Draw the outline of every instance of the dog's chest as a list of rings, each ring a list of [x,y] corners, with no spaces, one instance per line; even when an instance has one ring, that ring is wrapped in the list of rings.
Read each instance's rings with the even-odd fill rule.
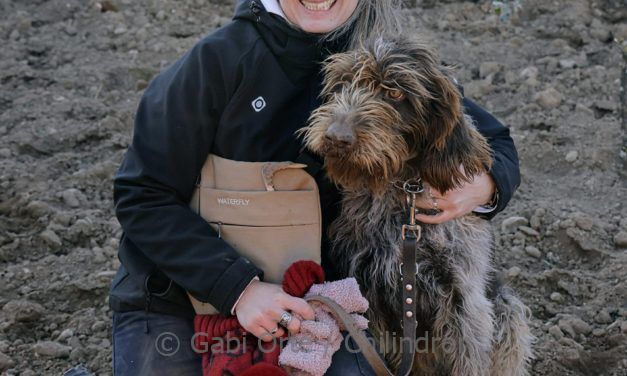
[[[374,197],[365,193],[345,193],[343,198],[341,214],[333,223],[330,228],[330,236],[333,242],[334,253],[339,257],[347,258],[354,262],[361,258],[363,262],[383,261],[390,262],[396,262],[400,252],[401,228],[408,214],[405,206],[395,193],[388,193],[381,197]]]

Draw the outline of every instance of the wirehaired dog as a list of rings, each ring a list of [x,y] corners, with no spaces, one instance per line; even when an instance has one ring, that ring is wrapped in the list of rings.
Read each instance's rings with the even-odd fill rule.
[[[418,177],[443,193],[458,186],[490,168],[492,158],[490,149],[485,139],[475,128],[470,117],[464,114],[460,92],[452,80],[448,69],[440,65],[433,50],[424,44],[401,37],[379,37],[352,51],[330,56],[324,65],[323,104],[313,112],[306,127],[300,130],[309,149],[323,156],[328,177],[343,190],[341,215],[329,226],[333,258],[347,275],[357,278],[371,306],[369,314],[371,329],[377,339],[389,338],[389,333],[401,333],[400,320],[402,313],[400,269],[401,225],[405,223],[407,210],[405,193],[397,187],[398,183]],[[427,339],[427,346],[417,349],[413,371],[417,375],[528,375],[527,364],[532,356],[531,348],[532,336],[528,327],[529,311],[511,290],[497,280],[492,263],[493,238],[488,221],[473,215],[469,215],[438,225],[423,225],[423,234],[417,246],[417,338]],[[397,368],[400,354],[388,345],[380,343],[390,364]]]

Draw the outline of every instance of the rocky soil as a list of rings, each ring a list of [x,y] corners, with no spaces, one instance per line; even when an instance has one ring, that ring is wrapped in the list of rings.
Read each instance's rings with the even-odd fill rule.
[[[112,208],[112,177],[129,142],[135,108],[143,89],[154,75],[177,58],[200,37],[230,20],[232,1],[175,0],[0,0],[0,279],[0,373],[10,375],[53,375],[80,363],[96,374],[111,374],[110,312],[107,305],[107,287],[118,265],[116,250],[121,232]],[[490,1],[422,1],[404,12],[406,32],[427,37],[440,49],[444,61],[456,65],[467,94],[500,118],[511,130],[520,152],[523,183],[507,210],[494,220],[498,266],[533,311],[533,331],[537,338],[533,375],[627,375],[627,244],[625,120],[627,116],[627,8],[619,0],[525,0],[499,13]]]

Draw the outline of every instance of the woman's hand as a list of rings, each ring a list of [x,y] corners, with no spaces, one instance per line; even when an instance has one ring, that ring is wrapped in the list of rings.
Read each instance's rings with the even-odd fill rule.
[[[293,334],[300,332],[300,318],[311,320],[315,318],[313,310],[305,300],[300,298],[294,297],[284,292],[280,285],[258,281],[252,282],[245,290],[235,308],[235,313],[240,323],[245,330],[264,341],[270,341],[283,335],[285,331],[278,324],[283,313],[291,311],[293,317],[288,326],[289,332]],[[270,333],[278,328],[274,334]]]
[[[484,172],[483,174],[476,176],[472,182],[466,183],[460,188],[441,193],[425,184],[425,193],[422,198],[417,203],[417,207],[427,210],[439,210],[440,212],[434,215],[420,214],[415,215],[416,220],[424,223],[435,224],[439,224],[460,217],[469,213],[479,206],[484,205],[490,202],[495,192],[495,184],[491,176]]]

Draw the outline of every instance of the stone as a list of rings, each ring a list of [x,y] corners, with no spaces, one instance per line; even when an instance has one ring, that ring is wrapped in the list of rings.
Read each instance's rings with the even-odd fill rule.
[[[569,320],[565,319],[560,319],[558,323],[558,325],[562,332],[568,334],[570,337],[574,338],[575,336],[575,332]]]
[[[540,228],[542,224],[542,218],[534,214],[530,219],[530,227],[536,230],[540,229]]]
[[[105,322],[103,321],[96,321],[92,326],[91,328],[92,332],[99,332],[105,330],[106,328],[107,327]]]
[[[627,248],[627,231],[619,231],[614,237],[614,244],[618,247],[623,248]]]
[[[61,196],[64,202],[69,206],[75,208],[80,206],[81,205],[81,201],[85,198],[83,194],[78,190],[73,188],[65,190],[61,194]]]
[[[605,100],[598,100],[594,102],[594,107],[599,110],[611,112],[614,112],[618,110],[620,106],[617,101]]]
[[[534,246],[529,246],[525,247],[525,252],[530,256],[536,258],[540,258],[542,255],[541,251],[537,248]]]
[[[8,356],[0,352],[0,372],[6,371],[6,370],[15,366],[15,362]]]
[[[590,236],[590,233],[582,230],[578,228],[571,227],[566,229],[566,235],[574,241],[583,251],[599,253],[602,253],[603,245],[601,240],[596,237]]]
[[[126,33],[128,31],[126,27],[121,25],[121,26],[116,27],[114,30],[114,34],[116,35],[120,35]]]
[[[28,203],[26,207],[26,211],[30,214],[32,218],[38,218],[43,216],[53,211],[53,209],[46,202],[35,200]]]
[[[621,347],[627,344],[627,335],[625,335],[621,333],[617,333],[617,334],[610,335],[607,339],[608,346],[609,345],[613,347]]]
[[[33,345],[32,348],[34,352],[42,356],[54,358],[68,358],[72,349],[70,346],[63,345],[57,342],[53,341],[41,341]]]
[[[550,294],[550,299],[555,302],[559,302],[558,303],[563,301],[563,295],[558,292],[554,292]]]
[[[605,329],[601,328],[597,328],[592,330],[592,335],[596,337],[601,337],[605,335],[607,333]]]
[[[79,362],[81,359],[87,355],[85,350],[82,348],[73,348],[71,352],[69,357],[70,359],[71,360],[75,362]]]
[[[561,104],[563,100],[563,95],[553,88],[551,87],[543,91],[536,93],[533,98],[534,102],[541,106],[544,109],[552,109],[557,107]]]
[[[503,69],[503,65],[497,62],[484,62],[480,65],[479,69],[479,73],[481,78],[485,78],[489,76],[490,75],[498,73]]]
[[[530,236],[534,236],[536,237],[540,236],[540,233],[532,228],[527,226],[519,226],[518,229],[526,235]]]
[[[46,244],[50,246],[53,250],[57,250],[61,248],[62,244],[62,242],[58,235],[53,231],[49,229],[48,230],[44,230],[39,236],[42,241]]]
[[[514,266],[507,270],[507,276],[510,278],[515,278],[520,275],[521,271],[520,267]]]
[[[577,334],[581,334],[586,335],[591,333],[592,329],[590,325],[581,319],[576,317],[572,317],[569,321],[571,326],[575,332]]]
[[[577,64],[577,62],[573,59],[563,59],[559,61],[559,66],[564,69],[570,69],[574,68]]]
[[[575,222],[576,226],[583,230],[588,231],[592,230],[592,229],[594,225],[594,221],[588,216],[582,213],[576,213],[573,218]]]
[[[583,346],[574,340],[566,337],[562,338],[558,341],[561,345],[575,349],[579,350],[583,350]]]
[[[613,322],[613,320],[611,316],[607,310],[606,309],[602,309],[595,317],[594,319],[596,323],[603,324],[609,324]]]
[[[520,73],[521,78],[528,80],[530,79],[535,80],[538,78],[539,71],[537,67],[533,66],[529,66],[529,67],[524,68]]]
[[[507,218],[502,222],[501,227],[502,232],[512,232],[516,230],[519,226],[524,226],[528,224],[528,220],[524,217],[518,216],[513,216],[508,218]]]
[[[12,300],[4,305],[3,310],[9,320],[19,322],[26,322],[35,321],[39,319],[43,314],[45,310],[44,307],[37,303],[27,300]]]
[[[562,331],[558,325],[554,325],[550,327],[548,331],[554,338],[558,340],[564,337],[564,335]]]
[[[569,218],[560,222],[560,228],[566,229],[575,227],[575,221]]]
[[[578,152],[574,150],[568,152],[565,157],[566,162],[572,163],[578,159]]]
[[[57,338],[57,341],[62,341],[67,339],[73,336],[74,335],[74,331],[73,330],[68,328],[62,331]]]

